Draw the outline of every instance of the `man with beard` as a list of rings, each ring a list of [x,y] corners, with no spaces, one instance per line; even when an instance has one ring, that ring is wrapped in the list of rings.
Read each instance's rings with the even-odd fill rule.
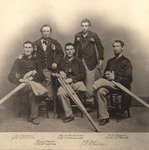
[[[40,61],[42,65],[43,73],[45,76],[45,87],[47,88],[48,92],[48,98],[49,100],[53,99],[53,85],[51,77],[52,71],[53,69],[54,71],[57,67],[57,65],[59,62],[63,57],[63,51],[61,46],[58,42],[57,40],[51,38],[50,35],[52,31],[52,28],[48,25],[43,25],[40,30],[42,37],[36,41],[34,43],[34,51],[35,49],[36,56]]]
[[[115,57],[114,57],[109,60],[108,59],[107,65],[105,69],[103,78],[101,78],[93,83],[93,88],[97,91],[96,94],[96,98],[98,103],[98,107],[100,120],[100,125],[104,125],[109,122],[109,116],[106,99],[107,94],[111,93],[109,92],[119,91],[119,89],[115,84],[110,81],[115,80],[113,81],[118,82],[130,90],[131,86],[132,78],[132,67],[131,63],[129,59],[123,56],[124,44],[124,42],[120,40],[116,40],[113,44],[113,49]],[[122,92],[121,113],[122,113],[131,107],[131,96],[130,96],[126,93],[123,90]]]

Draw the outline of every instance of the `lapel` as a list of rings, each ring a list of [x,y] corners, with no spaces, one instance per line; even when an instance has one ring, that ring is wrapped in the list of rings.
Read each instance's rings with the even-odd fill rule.
[[[39,45],[42,51],[43,50],[44,51],[43,47],[41,43],[41,38],[37,41],[37,45]]]
[[[48,39],[47,49],[46,50],[53,44],[51,38]]]

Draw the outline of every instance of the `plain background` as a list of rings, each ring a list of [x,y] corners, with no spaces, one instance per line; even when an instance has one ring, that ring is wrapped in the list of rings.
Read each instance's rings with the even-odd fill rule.
[[[22,52],[23,48],[22,45],[26,40],[34,41],[41,38],[40,29],[43,24],[48,24],[52,27],[53,31],[51,37],[58,40],[62,47],[68,42],[74,42],[74,35],[81,30],[80,23],[84,18],[88,18],[92,23],[91,27],[91,31],[96,32],[99,36],[104,47],[104,67],[106,66],[107,60],[114,56],[113,54],[112,45],[113,41],[118,39],[123,40],[125,44],[124,55],[130,59],[132,63],[133,67],[133,76],[132,91],[139,96],[143,96],[148,97],[149,95],[148,88],[149,90],[149,75],[148,77],[149,71],[149,57],[148,59],[149,53],[148,48],[149,40],[149,18],[148,20],[149,13],[148,8],[149,2],[146,0],[83,0],[57,0],[53,1],[47,0],[12,0],[7,0],[3,1],[0,1],[0,27],[1,31],[0,42],[0,98],[2,98],[12,90],[16,86],[8,82],[7,77],[14,61]]]

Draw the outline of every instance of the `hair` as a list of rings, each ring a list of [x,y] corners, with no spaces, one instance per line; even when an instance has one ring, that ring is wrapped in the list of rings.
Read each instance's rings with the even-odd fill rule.
[[[43,27],[49,27],[50,29],[50,34],[52,32],[52,28],[48,25],[46,24],[42,26],[40,30],[41,34],[42,32]]]
[[[66,46],[73,46],[74,48],[74,44],[69,42],[69,44],[68,42],[65,46],[65,50],[66,50]]]
[[[25,44],[31,44],[33,48],[33,43],[30,41],[26,41],[25,43],[24,41],[23,48]]]
[[[87,22],[89,23],[89,28],[91,25],[91,23],[89,19],[86,18],[82,20],[81,23],[82,26],[82,23]]]
[[[120,40],[115,40],[112,45],[113,48],[115,42],[116,43],[120,43],[121,47],[124,47],[124,42]]]

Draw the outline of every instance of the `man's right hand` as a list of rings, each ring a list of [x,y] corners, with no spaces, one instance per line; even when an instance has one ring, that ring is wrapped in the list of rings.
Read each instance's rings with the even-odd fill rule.
[[[29,83],[27,82],[32,81],[28,78],[24,79],[20,79],[19,81],[22,83]]]
[[[64,79],[66,79],[67,78],[65,72],[61,71],[60,72],[60,76]]]

